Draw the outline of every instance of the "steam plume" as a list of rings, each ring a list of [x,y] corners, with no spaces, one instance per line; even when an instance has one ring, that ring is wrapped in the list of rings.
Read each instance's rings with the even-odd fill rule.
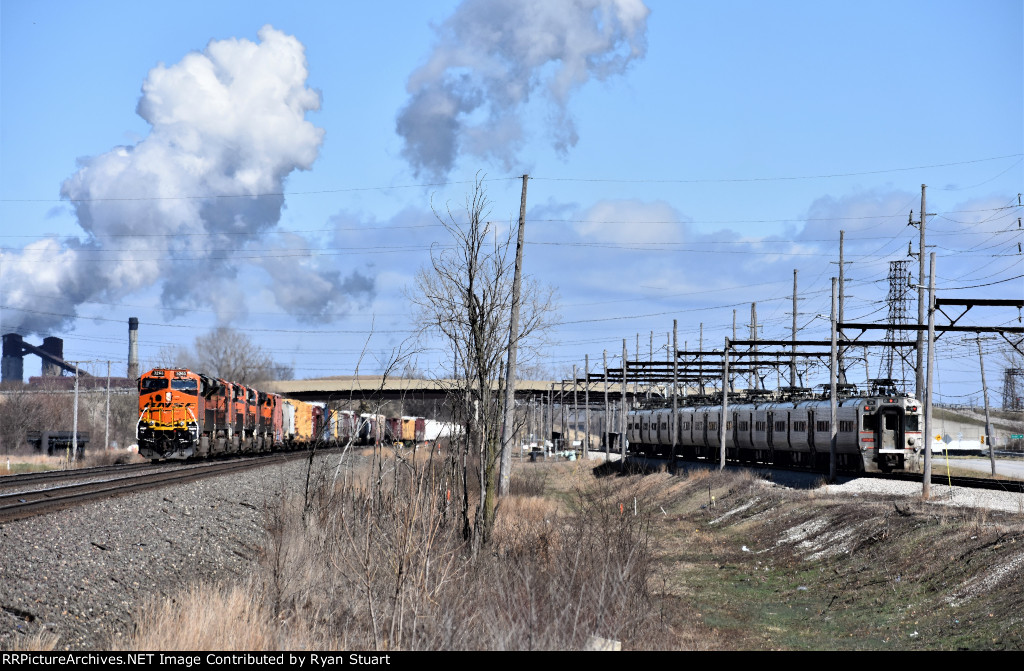
[[[397,117],[397,131],[404,141],[403,154],[416,173],[442,177],[453,168],[457,155],[463,151],[481,157],[494,157],[510,165],[524,140],[520,114],[532,94],[540,94],[552,107],[550,131],[554,148],[563,153],[576,144],[578,137],[567,107],[571,92],[593,78],[600,80],[623,73],[631,62],[646,55],[645,32],[648,9],[641,0],[576,0],[572,2],[550,2],[546,0],[466,0],[438,29],[438,44],[426,63],[411,75],[406,86],[411,97]]]
[[[4,276],[5,298],[4,329],[43,333],[74,319],[77,306],[88,300],[113,301],[148,287],[160,286],[165,308],[213,307],[222,323],[245,311],[247,295],[235,279],[246,272],[246,256],[266,254],[267,236],[281,217],[285,179],[295,170],[310,170],[325,134],[304,117],[320,107],[320,93],[306,87],[307,67],[302,43],[268,25],[258,32],[259,42],[242,39],[211,41],[202,52],[190,52],[177,64],[152,68],[143,84],[137,113],[152,126],[148,136],[133,146],[119,146],[101,155],[79,160],[79,170],[63,183],[60,194],[71,202],[84,235],[83,240],[44,239],[5,259]],[[348,289],[373,293],[363,277],[347,280],[309,258],[291,265],[288,285],[272,292],[279,306],[298,314],[319,314]],[[261,266],[273,282],[282,275],[281,265],[266,263]],[[317,298],[294,296],[303,286],[317,287]]]

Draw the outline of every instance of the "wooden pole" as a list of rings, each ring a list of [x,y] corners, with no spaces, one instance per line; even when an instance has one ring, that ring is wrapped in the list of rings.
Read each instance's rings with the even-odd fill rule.
[[[723,360],[722,387],[722,409],[720,421],[720,470],[724,470],[726,462],[726,428],[728,424],[728,380],[729,358],[730,341],[727,336],[724,341]]]
[[[512,301],[505,387],[504,412],[504,420],[502,428],[498,494],[502,497],[508,493],[510,478],[510,466],[511,444],[515,419],[515,389],[520,306],[521,274],[525,229],[525,216],[528,175],[523,174],[522,180],[521,202],[512,291]]]
[[[933,399],[934,340],[934,295],[935,273],[935,252],[930,254],[930,271],[928,289],[928,308],[927,359],[927,373],[925,391],[925,429],[923,433],[924,467],[922,493],[922,497],[926,500],[930,499],[932,427],[933,409],[932,405]],[[922,209],[922,222],[924,217]]]
[[[590,443],[590,415],[589,392],[589,354],[585,354],[584,392],[585,402],[585,428],[583,450],[583,456],[584,460],[589,459]]]
[[[838,364],[837,333],[837,304],[838,300],[837,291],[837,278],[832,278],[831,342],[830,363],[830,453],[829,482],[834,482],[836,477],[837,443],[837,386]]]

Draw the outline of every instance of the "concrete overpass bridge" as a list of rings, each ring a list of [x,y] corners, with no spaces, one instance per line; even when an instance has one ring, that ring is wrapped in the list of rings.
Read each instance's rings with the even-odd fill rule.
[[[260,389],[296,399],[312,402],[341,401],[396,401],[409,400],[442,401],[457,389],[461,381],[446,379],[415,379],[396,377],[370,376],[334,376],[314,379],[266,382],[258,384]],[[539,401],[557,404],[572,404],[574,400],[572,380],[562,381],[541,381],[519,380],[516,384],[516,398],[523,400],[534,398]],[[604,404],[604,383],[591,379],[589,393],[591,406]],[[621,384],[609,382],[609,402],[621,401]],[[582,379],[576,387],[576,402],[582,407],[586,393]],[[632,398],[634,394],[631,389],[627,397]]]

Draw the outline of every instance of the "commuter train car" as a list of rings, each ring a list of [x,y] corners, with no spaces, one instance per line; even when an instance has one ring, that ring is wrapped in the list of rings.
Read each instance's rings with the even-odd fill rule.
[[[829,469],[831,434],[831,400],[807,396],[787,399],[755,399],[730,401],[727,408],[725,444],[727,460],[736,463],[776,465],[821,470]],[[836,452],[838,470],[849,472],[887,472],[904,469],[910,456],[922,447],[922,406],[916,399],[894,393],[838,398]],[[675,454],[681,458],[716,461],[720,458],[721,442],[722,404],[704,399],[677,409],[674,418],[672,408],[641,409],[631,412],[627,425],[627,437],[632,451],[638,454],[672,456],[672,423],[677,431]]]

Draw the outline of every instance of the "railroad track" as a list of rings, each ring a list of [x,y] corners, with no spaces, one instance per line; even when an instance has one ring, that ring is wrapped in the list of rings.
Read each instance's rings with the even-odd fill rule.
[[[39,484],[55,484],[65,480],[83,480],[91,478],[116,477],[120,475],[149,469],[170,468],[170,464],[166,465],[147,463],[124,464],[75,469],[39,471],[0,476],[0,490],[16,489]]]
[[[1024,481],[999,479],[982,477],[950,477],[944,474],[933,472],[931,481],[932,485],[942,485],[1016,493],[1024,493]],[[838,472],[837,477],[844,481],[860,477],[921,483],[924,475],[920,473],[856,473]],[[727,467],[742,468],[750,468],[768,471],[777,471],[821,477],[825,474],[814,471],[790,468],[783,466],[772,466],[730,463]],[[635,463],[655,464],[662,466],[671,463],[667,457],[637,457],[627,457]],[[678,459],[677,462],[687,464],[702,464],[712,468],[717,467],[717,463],[706,461],[691,461]]]
[[[305,453],[288,453],[222,462],[211,462],[175,468],[160,468],[154,472],[150,464],[140,464],[136,466],[151,468],[148,472],[134,474],[135,469],[105,474],[112,476],[64,485],[55,484],[60,478],[53,476],[49,479],[41,478],[34,480],[35,484],[55,485],[42,488],[0,494],[0,523],[7,522],[66,508],[90,501],[142,491],[148,489],[184,483],[206,478],[224,475],[304,457]],[[74,471],[62,471],[64,478],[72,478],[76,475]],[[94,469],[81,469],[88,472]],[[80,481],[83,475],[77,474]]]
[[[991,478],[956,476],[951,477],[943,474],[932,472],[931,485],[942,485],[1018,493],[1024,493],[1024,481],[1014,480],[1004,480]],[[919,473],[892,473],[888,474],[864,474],[858,477],[867,477],[920,483],[923,482],[923,475]]]

